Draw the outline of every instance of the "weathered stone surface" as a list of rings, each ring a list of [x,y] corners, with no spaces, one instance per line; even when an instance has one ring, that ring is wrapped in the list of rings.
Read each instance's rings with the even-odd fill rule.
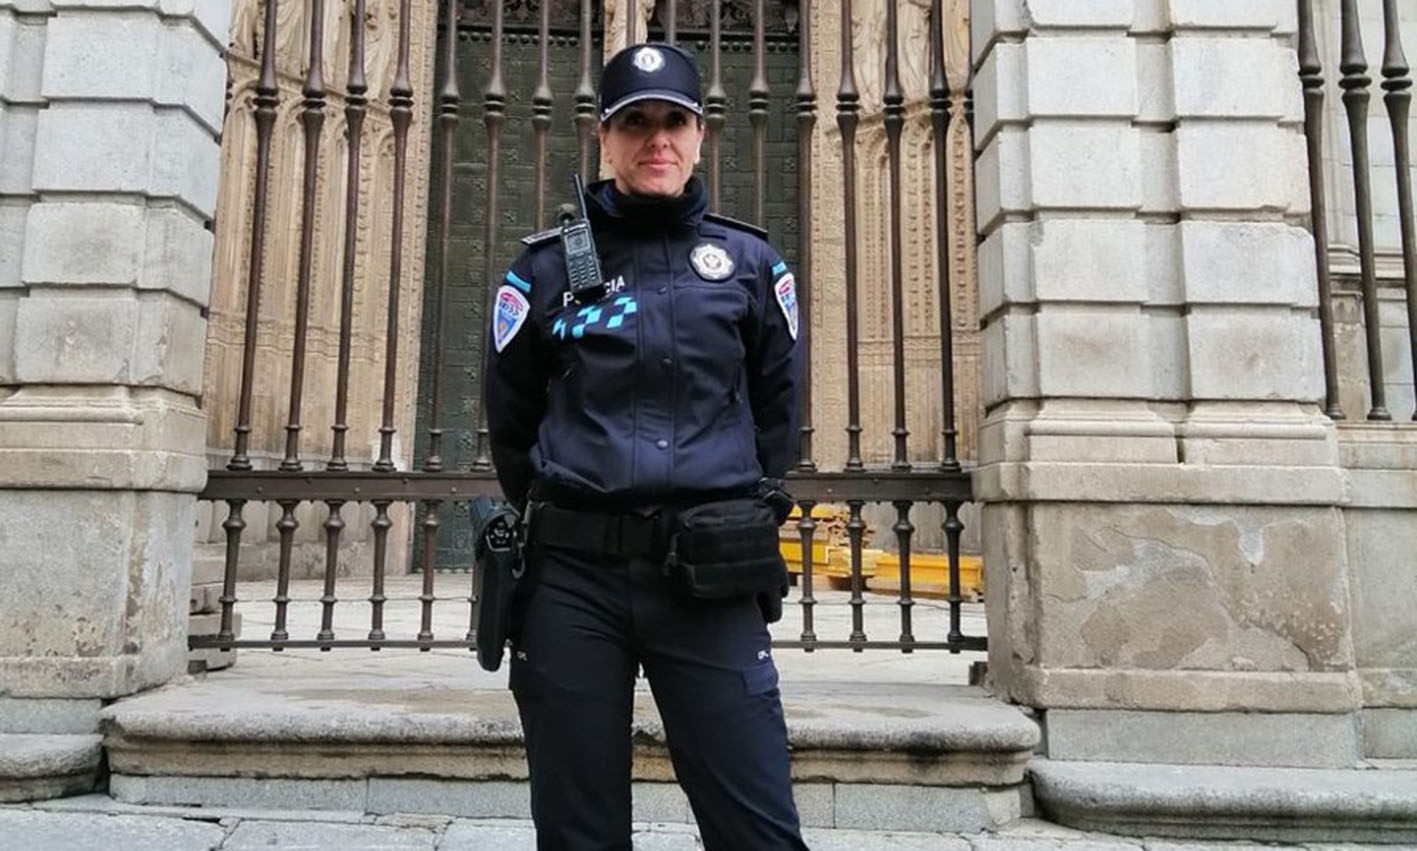
[[[25,801],[85,792],[94,787],[102,751],[100,737],[96,735],[60,735],[0,734],[0,802]]]
[[[1076,828],[1137,835],[1293,841],[1408,842],[1417,840],[1417,772],[1155,765],[1096,762],[1059,762],[1040,760],[1031,765],[1036,796],[1051,819]]]
[[[221,846],[224,851],[264,851],[271,848],[299,848],[311,851],[346,851],[353,848],[376,848],[391,851],[432,851],[438,844],[438,833],[426,829],[372,825],[321,824],[315,825],[286,822],[242,821]]]
[[[207,466],[202,447],[204,420],[193,399],[160,390],[119,387],[50,387],[25,387],[0,401],[0,485],[27,488],[65,488],[89,490],[153,490],[195,493],[205,484]]]
[[[830,828],[835,826],[835,784],[824,782],[798,782],[793,783],[793,798],[798,811],[800,823],[805,827],[815,827]]]
[[[982,790],[961,788],[901,786],[882,784],[836,784],[836,827],[841,828],[881,830],[975,832],[998,826],[993,821]]]
[[[101,702],[96,699],[56,699],[0,697],[0,734],[11,733],[36,734],[94,734],[98,731]]]
[[[1308,311],[1278,308],[1247,311],[1212,305],[1195,305],[1184,319],[1191,394],[1198,398],[1242,400],[1294,400],[1315,403],[1322,398],[1322,361],[1316,320]]]
[[[70,851],[78,847],[101,848],[143,848],[155,851],[206,851],[220,847],[227,831],[221,826],[204,822],[126,815],[114,816],[87,814],[56,815],[48,813],[0,809],[0,832],[12,846],[30,851]]]
[[[188,594],[193,498],[189,495],[156,492],[23,490],[9,492],[0,503],[0,548],[11,554],[8,569],[0,573],[0,690],[15,696],[56,697],[112,697],[160,684],[186,669],[184,608]]]
[[[1339,519],[1335,511],[1236,507],[1224,513],[1201,507],[1167,506],[1038,507],[1032,511],[1030,534],[1038,557],[1036,590],[1052,602],[1039,622],[1041,660],[1054,667],[1198,668],[1219,670],[1336,671],[1351,666],[1352,654]],[[1293,571],[1294,564],[1306,564],[1306,571]]]
[[[1417,760],[1417,708],[1369,708],[1362,711],[1362,718],[1364,753],[1369,759],[1396,759]]]
[[[137,280],[143,251],[143,206],[130,202],[114,201],[105,203],[44,202],[33,205],[26,222],[23,280],[28,284],[82,285],[103,284],[130,285]]]
[[[1247,766],[1251,765],[1317,768],[1354,768],[1361,762],[1362,752],[1356,715],[1153,712],[1051,709],[1044,716],[1049,759],[1067,760]]]
[[[294,780],[279,778],[214,777],[192,776],[134,776],[115,773],[109,779],[110,794],[118,801],[135,804],[206,806],[246,809],[279,809],[367,811],[367,784],[365,780]]]
[[[440,813],[469,818],[530,818],[530,791],[526,781],[467,781],[390,777],[372,777],[369,781],[368,811],[378,813]]]
[[[1186,210],[1258,211],[1283,206],[1290,200],[1289,180],[1305,180],[1303,173],[1292,173],[1290,168],[1276,168],[1276,163],[1288,164],[1286,132],[1279,129],[1273,121],[1235,121],[1218,122],[1184,122],[1176,129],[1177,163],[1181,207]]]
[[[866,849],[889,848],[895,851],[969,851],[970,845],[965,839],[955,836],[944,836],[932,833],[915,833],[900,831],[815,830],[808,828],[803,830],[803,841],[814,851],[866,851]]]
[[[515,822],[501,824],[482,822],[456,821],[447,828],[438,847],[440,851],[517,851],[535,846],[535,829],[528,824]]]
[[[1417,669],[1417,612],[1411,604],[1417,594],[1417,571],[1413,570],[1413,554],[1417,545],[1417,512],[1408,507],[1390,510],[1346,508],[1344,517],[1353,588],[1355,656],[1360,669]],[[1398,689],[1377,691],[1370,689],[1364,700],[1370,705],[1417,707],[1417,696]],[[1413,488],[1417,488],[1417,475],[1409,471],[1405,476],[1414,480]]]

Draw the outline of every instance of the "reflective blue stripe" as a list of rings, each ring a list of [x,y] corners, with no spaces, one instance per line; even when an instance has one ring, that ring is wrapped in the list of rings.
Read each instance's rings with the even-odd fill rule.
[[[774,277],[779,276],[787,270],[787,265],[785,261],[781,261],[772,267],[772,273]]]
[[[507,270],[505,278],[506,282],[516,287],[528,295],[531,291],[531,284],[523,280],[510,270]]]

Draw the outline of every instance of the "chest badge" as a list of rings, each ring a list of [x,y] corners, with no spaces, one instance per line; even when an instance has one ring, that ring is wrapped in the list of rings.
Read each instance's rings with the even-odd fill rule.
[[[712,281],[720,281],[725,280],[733,274],[735,266],[731,257],[723,247],[712,243],[701,243],[693,248],[690,254],[690,261],[696,273],[705,280]]]

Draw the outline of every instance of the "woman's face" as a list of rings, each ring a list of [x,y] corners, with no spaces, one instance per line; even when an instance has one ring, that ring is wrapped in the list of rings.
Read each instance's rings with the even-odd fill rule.
[[[613,173],[616,186],[622,193],[646,196],[674,197],[681,194],[700,158],[704,128],[693,111],[667,101],[646,100],[628,105],[599,126],[601,149]]]

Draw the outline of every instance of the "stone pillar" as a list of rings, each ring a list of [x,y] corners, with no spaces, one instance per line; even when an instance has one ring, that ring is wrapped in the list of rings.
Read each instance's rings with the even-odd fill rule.
[[[977,487],[984,509],[992,687],[1002,696],[1043,710],[1050,758],[1346,767],[1361,758],[1355,712],[1361,701],[1354,660],[1338,448],[1334,427],[1319,411],[1322,388],[1312,246],[1302,224],[1307,208],[1293,3],[1202,0],[1112,0],[1085,3],[975,0],[977,177],[985,406]]]
[[[0,571],[0,734],[94,733],[99,702],[164,683],[185,670],[187,599],[197,492],[205,482],[204,419],[199,403],[215,208],[229,5],[221,0],[129,0],[121,4],[76,0],[0,0],[0,243]]]

